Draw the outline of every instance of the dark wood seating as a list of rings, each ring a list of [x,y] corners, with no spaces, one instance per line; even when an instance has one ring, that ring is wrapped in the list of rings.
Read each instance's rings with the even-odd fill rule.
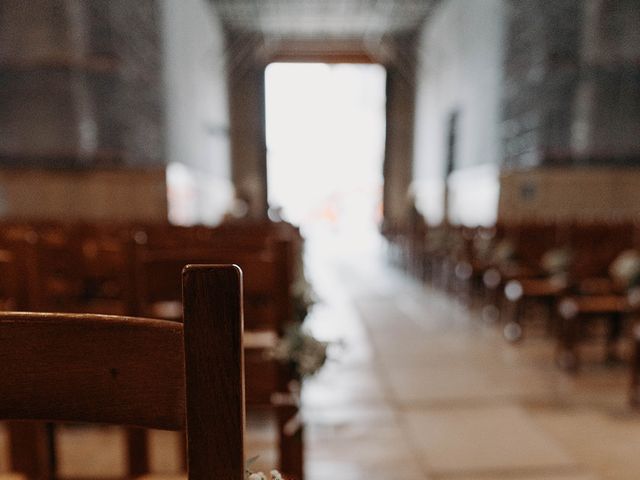
[[[188,479],[222,478],[240,480],[244,478],[244,406],[241,285],[241,272],[234,266],[198,266],[186,268],[183,275],[184,323],[137,318],[81,314],[21,313],[0,313],[0,369],[0,387],[3,393],[0,399],[0,418],[18,420],[42,420],[107,423],[175,430],[188,429]]]
[[[626,294],[612,292],[608,294],[564,297],[560,302],[558,308],[561,324],[557,345],[556,361],[561,368],[574,372],[578,370],[580,363],[579,347],[584,335],[587,324],[597,319],[603,319],[607,324],[606,347],[606,361],[618,361],[616,346],[621,334],[624,320],[635,311],[635,307],[630,304]]]
[[[273,406],[272,397],[288,392],[290,382],[299,380],[295,372],[267,357],[266,352],[295,318],[291,290],[297,271],[295,256],[301,247],[301,238],[297,229],[286,223],[261,222],[223,225],[219,227],[178,227],[165,224],[123,224],[119,225],[46,223],[30,224],[8,221],[1,228],[0,247],[7,246],[7,252],[22,260],[19,291],[31,294],[18,302],[20,310],[123,314],[180,321],[182,315],[180,271],[187,263],[239,263],[244,271],[244,308],[247,329],[246,372],[248,380],[248,403],[252,409],[259,408],[272,410],[278,419],[280,444],[280,469],[293,478],[302,478],[303,466],[302,429],[284,434],[284,425],[299,413],[297,404]],[[131,428],[127,433],[130,476],[149,472],[146,433]],[[55,441],[50,437],[51,448],[55,449]],[[3,236],[10,237],[3,243]]]
[[[640,410],[640,327],[636,326],[633,330],[632,339],[633,337],[633,349],[631,359],[631,377],[629,397],[629,405],[635,410]]]
[[[528,278],[524,277],[509,280],[504,287],[504,294],[507,301],[505,316],[509,319],[503,330],[505,338],[510,341],[516,341],[522,339],[524,331],[525,310],[532,303],[543,303],[547,310],[546,328],[549,333],[553,333],[556,328],[556,309],[557,299],[566,292],[568,285],[567,280],[561,277]]]
[[[570,371],[577,371],[580,364],[579,347],[587,327],[599,319],[606,323],[606,360],[611,362],[618,359],[616,348],[622,334],[624,322],[635,309],[628,299],[626,289],[614,282],[608,271],[611,264],[621,252],[633,247],[635,239],[635,225],[628,223],[595,223],[573,225],[571,242],[576,258],[569,272],[571,289],[558,305],[559,318],[561,323],[557,340],[557,348],[556,361],[561,367]]]
[[[138,245],[135,256],[136,289],[138,301],[137,310],[143,315],[176,320],[175,316],[180,310],[180,285],[174,281],[175,273],[188,263],[224,263],[233,261],[243,269],[244,286],[245,336],[245,370],[247,389],[247,406],[251,409],[266,409],[274,412],[277,420],[280,458],[279,469],[292,478],[303,479],[303,427],[292,434],[286,431],[285,426],[290,419],[298,414],[298,406],[294,404],[277,405],[272,402],[273,396],[289,394],[289,384],[299,380],[295,372],[267,357],[268,349],[273,347],[277,339],[293,320],[293,305],[290,290],[293,280],[293,263],[290,241],[279,240],[265,243],[262,248],[251,251],[234,248],[231,242],[222,247],[220,242],[213,248],[161,248]],[[149,465],[140,463],[135,468],[135,474],[147,473]],[[139,438],[135,448],[144,451],[148,442],[145,438]]]

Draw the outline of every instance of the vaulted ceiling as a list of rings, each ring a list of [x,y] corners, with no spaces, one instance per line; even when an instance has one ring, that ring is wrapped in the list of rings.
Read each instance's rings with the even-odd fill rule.
[[[236,31],[260,34],[270,37],[282,37],[298,39],[347,38],[366,38],[414,31],[421,25],[438,0],[211,0],[218,11],[224,24],[229,28]]]

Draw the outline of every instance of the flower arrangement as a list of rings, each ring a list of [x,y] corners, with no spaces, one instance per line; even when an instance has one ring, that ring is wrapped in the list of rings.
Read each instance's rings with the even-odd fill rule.
[[[551,276],[553,276],[566,273],[569,269],[573,260],[573,253],[569,247],[561,247],[552,249],[544,253],[541,259],[541,265],[545,272]]]
[[[619,254],[609,267],[609,273],[612,279],[618,284],[626,289],[630,289],[640,285],[640,254],[638,251],[630,249],[631,250],[626,250]]]
[[[284,480],[281,474],[276,470],[271,470],[269,478],[262,472],[251,472],[247,471],[245,477],[246,480]]]
[[[318,298],[311,284],[306,277],[304,269],[304,253],[303,255],[304,246],[302,242],[297,249],[295,256],[294,275],[294,280],[290,292],[293,299],[294,317],[293,321],[299,323],[304,321],[314,304],[318,303]]]
[[[301,378],[312,376],[320,370],[327,360],[327,353],[328,343],[317,339],[298,322],[289,326],[284,335],[278,342],[270,353],[271,357],[283,363],[288,364],[294,369]]]
[[[309,313],[312,307],[317,303],[318,299],[316,294],[311,285],[303,274],[298,276],[298,277],[291,287],[291,295],[293,299],[294,317],[294,322],[298,323],[302,323]]]
[[[245,468],[245,480],[280,480],[284,480],[283,475],[276,470],[271,470],[269,479],[267,477],[263,472],[252,472],[250,469],[251,464],[255,462],[258,458],[258,456],[255,456],[246,461]]]
[[[269,355],[280,362],[291,366],[301,378],[315,374],[325,363],[327,356],[327,343],[319,341],[307,330],[302,326],[311,309],[317,303],[318,298],[304,272],[303,251],[302,244],[296,253],[295,280],[291,287],[291,295],[293,299],[294,319]]]
[[[491,262],[498,266],[507,264],[516,261],[516,249],[514,244],[510,239],[504,238],[499,241],[494,247],[491,256]]]

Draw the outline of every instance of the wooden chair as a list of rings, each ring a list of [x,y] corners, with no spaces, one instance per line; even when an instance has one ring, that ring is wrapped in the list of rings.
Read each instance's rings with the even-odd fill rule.
[[[638,306],[635,302],[631,302],[624,287],[616,284],[607,272],[612,262],[621,252],[634,246],[634,225],[630,223],[587,223],[573,225],[571,230],[572,238],[572,245],[576,258],[570,272],[570,276],[574,290],[559,301],[558,308],[560,327],[557,343],[556,361],[560,367],[570,371],[577,371],[580,365],[579,347],[590,327],[595,321],[605,322],[606,330],[606,362],[618,362],[617,347],[624,331],[624,325],[631,316],[637,314]]]
[[[135,255],[136,287],[138,301],[137,314],[176,321],[175,312],[180,310],[179,286],[175,280],[175,275],[186,263],[235,262],[243,269],[245,326],[247,333],[245,337],[245,367],[247,391],[247,407],[251,410],[265,410],[275,413],[278,429],[279,469],[290,478],[303,479],[304,464],[303,427],[292,433],[286,431],[286,424],[299,413],[297,404],[274,404],[271,398],[288,394],[290,382],[300,380],[295,372],[266,355],[268,349],[274,346],[278,336],[282,335],[294,317],[291,294],[292,272],[291,243],[287,241],[276,241],[263,250],[248,252],[241,248],[233,249],[229,244],[226,249],[206,248],[156,248],[140,245]],[[138,460],[130,465],[130,474],[143,474],[148,472],[147,450],[148,440],[144,432],[130,432],[128,437],[130,458]]]
[[[547,333],[552,334],[557,328],[556,304],[561,295],[567,290],[567,282],[559,277],[544,277],[540,278],[522,278],[509,280],[505,285],[504,294],[506,301],[503,305],[507,322],[503,329],[503,333],[506,339],[513,342],[521,340],[524,334],[524,327],[526,322],[525,313],[529,306],[535,303],[545,305],[547,310],[546,327]]]
[[[244,426],[244,406],[241,272],[236,266],[187,266],[183,272],[184,323],[138,318],[89,314],[0,313],[0,418],[15,420],[43,420],[119,424],[138,427],[178,430],[186,427],[188,439],[188,479],[195,480],[214,478],[240,480],[244,478],[243,434]]]
[[[609,294],[574,296],[569,296],[562,299],[558,305],[558,310],[561,321],[560,330],[557,342],[556,363],[562,368],[571,372],[576,372],[580,366],[579,346],[583,340],[587,324],[599,319],[607,321],[606,349],[606,360],[611,363],[618,360],[616,347],[621,335],[624,321],[632,314],[637,311],[637,306],[630,304],[627,295],[613,292]]]

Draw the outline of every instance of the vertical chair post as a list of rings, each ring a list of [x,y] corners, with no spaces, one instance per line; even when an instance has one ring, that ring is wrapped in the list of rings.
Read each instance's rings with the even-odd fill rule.
[[[291,434],[285,431],[286,424],[294,417],[299,414],[299,407],[295,405],[280,405],[275,408],[278,428],[278,441],[280,453],[279,466],[282,472],[295,480],[302,480],[304,476],[304,425],[300,426],[297,431]],[[297,266],[294,256],[303,253],[294,251],[294,246],[292,242],[287,240],[279,240],[276,245],[278,253],[281,282],[276,287],[280,289],[276,297],[280,299],[278,309],[281,320],[278,326],[278,336],[284,335],[286,327],[294,321],[295,316],[291,293],[291,286],[295,280],[295,275],[302,273],[294,271]],[[294,380],[300,381],[296,374],[292,374],[291,369],[287,366],[278,366],[278,392],[285,392],[289,391],[289,381]],[[298,244],[296,247],[301,248]]]
[[[150,473],[150,464],[148,448],[148,431],[145,429],[129,427],[125,432],[125,438],[127,455],[127,461],[128,475],[132,478],[139,476],[145,475]]]
[[[630,390],[629,401],[631,408],[637,411],[640,410],[640,326],[633,329],[633,348],[631,360],[631,366],[632,370]]]
[[[243,328],[241,271],[236,265],[222,266],[189,266],[183,270],[183,295],[186,393],[187,399],[187,434],[189,478],[203,478],[241,480],[244,476],[244,374],[242,338]],[[196,453],[204,451],[219,451],[219,460]],[[226,368],[211,368],[211,365],[226,365]]]
[[[11,421],[6,424],[9,436],[10,453],[9,451],[10,470],[16,472],[23,474],[28,480],[51,480],[54,474],[53,459],[52,460],[46,423],[42,422],[28,421]]]

